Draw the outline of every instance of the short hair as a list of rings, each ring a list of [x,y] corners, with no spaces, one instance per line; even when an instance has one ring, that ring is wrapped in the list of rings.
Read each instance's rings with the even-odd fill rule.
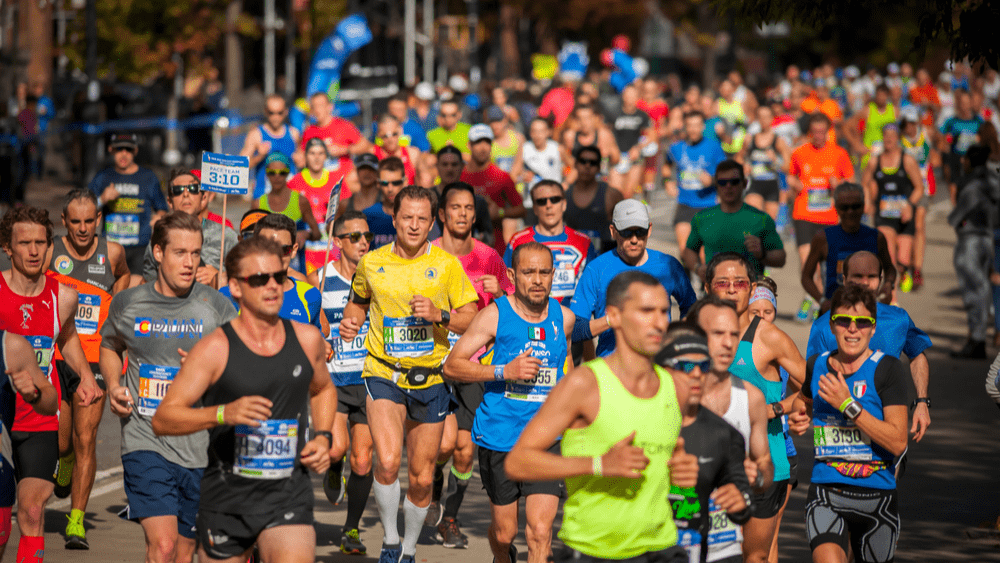
[[[820,123],[828,127],[832,126],[830,118],[821,112],[817,112],[810,115],[808,121],[809,127],[815,124]]]
[[[458,181],[447,184],[443,189],[440,196],[440,201],[442,206],[446,205],[450,194],[459,191],[465,191],[472,195],[475,201],[475,190],[471,185],[465,182]]]
[[[523,252],[532,250],[539,251],[546,253],[554,265],[554,259],[550,248],[536,241],[531,241],[514,248],[511,257],[511,266],[516,272],[520,256]]]
[[[418,186],[411,185],[403,188],[397,195],[393,203],[393,215],[395,216],[398,212],[403,199],[420,200],[426,200],[429,202],[432,215],[432,222],[437,206],[437,200],[436,195],[432,190]]]
[[[8,210],[0,221],[0,246],[5,247],[9,247],[12,241],[12,233],[14,224],[19,223],[28,223],[37,224],[45,227],[47,243],[51,246],[53,239],[53,224],[46,209],[29,206],[24,206],[20,207],[14,207]]]
[[[693,117],[697,117],[705,121],[706,119],[705,115],[700,111],[694,110],[692,111],[688,111],[683,114],[683,120],[687,121],[686,120]]]
[[[684,320],[695,325],[700,326],[700,315],[703,309],[708,306],[713,306],[723,308],[730,308],[737,313],[737,308],[736,303],[730,300],[722,298],[712,293],[708,293],[696,301],[689,310],[687,315]]]
[[[574,152],[573,157],[578,160],[584,152],[592,152],[597,155],[598,160],[602,159],[602,154],[600,148],[596,145],[585,145],[577,148]]]
[[[452,145],[444,145],[436,154],[438,159],[447,154],[452,154],[456,156],[461,160],[463,157],[461,150],[456,147]]]
[[[776,281],[772,278],[767,276],[761,276],[756,282],[759,287],[763,287],[771,291],[771,292],[777,298],[777,285]]]
[[[389,102],[395,101],[399,101],[404,103],[408,103],[409,101],[407,92],[402,91],[395,94],[388,99]]]
[[[96,210],[100,212],[100,207],[98,204],[97,197],[91,190],[84,188],[75,188],[68,193],[64,199],[62,211],[63,215],[67,213],[69,205],[73,202],[79,200],[85,200],[93,204]]]
[[[151,245],[154,247],[159,246],[161,249],[165,249],[169,242],[169,232],[173,230],[184,230],[198,233],[203,236],[200,219],[196,216],[177,210],[166,214],[157,221],[153,228],[151,239]]]
[[[887,85],[883,83],[876,86],[875,91],[876,94],[880,92],[883,92],[887,94],[891,94],[891,90],[890,89]]]
[[[263,229],[268,229],[278,231],[285,231],[289,233],[293,245],[296,240],[296,225],[294,221],[288,217],[280,213],[270,213],[262,218],[255,224],[254,231],[255,236],[259,235]]]
[[[726,159],[718,164],[715,171],[715,175],[717,178],[719,174],[723,172],[728,172],[734,170],[738,172],[740,181],[745,180],[743,165],[732,159]]]
[[[439,113],[441,108],[445,105],[453,105],[457,108],[455,109],[460,109],[460,105],[458,101],[455,99],[450,99],[446,100],[442,100],[439,105]]]
[[[387,171],[399,171],[405,174],[405,167],[403,162],[399,157],[391,156],[379,161],[378,168],[378,172]]]
[[[589,110],[596,113],[595,107],[590,103],[578,103],[574,109],[574,114],[581,110]]]
[[[529,123],[529,130],[532,123],[538,121],[542,122],[551,129],[554,125],[549,117],[537,115],[531,119]]]
[[[382,114],[379,118],[377,123],[380,125],[385,122],[390,121],[395,122],[399,125],[399,120],[392,114],[387,112],[387,113]]]
[[[363,212],[350,209],[346,209],[340,216],[333,221],[332,231],[335,235],[347,222],[355,220],[365,220],[367,223],[367,217]]]
[[[318,91],[309,96],[309,100],[311,101],[315,99],[316,97],[323,96],[327,101],[332,103],[332,101],[328,93],[320,91]]]
[[[860,184],[852,182],[843,182],[834,189],[833,196],[834,202],[838,201],[843,195],[855,194],[864,199],[864,189]]]
[[[877,319],[877,301],[875,293],[871,290],[864,286],[851,284],[847,284],[838,288],[834,293],[831,300],[831,326],[832,324],[832,318],[836,310],[843,307],[851,307],[857,304],[863,304],[869,311],[871,317]]]
[[[672,343],[678,338],[682,336],[697,336],[703,338],[707,338],[706,332],[697,324],[685,319],[686,320],[670,323],[665,334],[663,344],[664,347]]]
[[[606,306],[620,308],[628,298],[628,292],[632,285],[637,284],[652,287],[663,285],[656,278],[647,273],[637,269],[630,269],[615,276],[608,285],[606,296]]]
[[[734,261],[739,263],[745,267],[749,279],[752,283],[756,281],[756,272],[751,266],[746,257],[741,254],[734,252],[722,252],[714,256],[708,263],[706,267],[706,272],[705,283],[710,285],[715,276],[715,271],[720,264],[725,262]]]
[[[874,258],[878,266],[878,273],[881,278],[883,272],[882,261],[872,252],[865,250],[859,250],[851,254],[843,261],[842,268],[842,274],[845,280],[849,274],[849,264],[855,257],[859,257],[865,255],[869,255]]]
[[[538,182],[530,188],[529,192],[529,196],[533,197],[533,194],[536,189],[540,187],[552,187],[560,189],[560,193],[565,193],[565,189],[563,185],[559,182],[553,180],[543,179]]]
[[[279,260],[283,258],[281,246],[274,240],[267,238],[254,236],[243,240],[233,247],[226,256],[224,264],[226,271],[231,278],[238,277],[242,274],[239,268],[240,262],[246,257],[257,254],[271,254],[279,258]]]

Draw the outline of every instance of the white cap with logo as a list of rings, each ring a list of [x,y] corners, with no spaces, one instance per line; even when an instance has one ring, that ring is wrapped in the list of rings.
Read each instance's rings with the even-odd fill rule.
[[[494,139],[494,135],[491,127],[488,125],[480,123],[472,126],[469,130],[468,137],[468,142],[471,144],[483,140],[488,140],[492,142]]]
[[[650,223],[649,209],[647,205],[639,201],[631,199],[625,199],[617,204],[614,209],[612,222],[616,230],[621,231],[633,228],[641,228],[645,229],[650,227]]]

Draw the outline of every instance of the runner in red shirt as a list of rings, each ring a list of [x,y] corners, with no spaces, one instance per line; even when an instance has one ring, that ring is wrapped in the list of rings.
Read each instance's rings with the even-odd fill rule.
[[[323,234],[320,240],[305,240],[305,274],[309,274],[323,263],[328,237],[324,222],[331,192],[337,183],[354,167],[349,159],[347,166],[341,166],[335,172],[323,167],[328,154],[326,145],[320,139],[312,139],[306,142],[306,166],[288,182],[288,187],[297,192],[309,202],[314,217]],[[345,182],[341,189],[339,200],[343,201],[351,196],[351,191]],[[333,247],[329,257],[334,260],[339,259],[339,250]],[[342,211],[343,207],[338,207],[338,216]]]
[[[470,161],[461,174],[461,180],[473,186],[477,193],[491,202],[490,214],[494,227],[494,248],[498,254],[504,252],[508,240],[516,228],[516,223],[508,227],[504,223],[505,218],[519,218],[525,215],[522,196],[518,193],[511,176],[491,162],[491,156],[493,133],[491,128],[484,124],[477,124],[469,130]],[[509,234],[504,234],[509,230]]]
[[[412,145],[402,146],[400,140],[403,134],[403,130],[398,120],[390,114],[386,114],[378,121],[378,144],[373,148],[373,153],[380,161],[388,157],[393,156],[400,158],[404,165],[405,177],[408,185],[417,185],[417,171],[421,154],[419,150]]]
[[[327,148],[330,157],[327,162],[325,168],[342,176],[348,172],[351,164],[351,156],[371,152],[371,143],[360,135],[360,131],[349,121],[333,115],[334,107],[326,93],[319,92],[310,97],[311,111],[317,122],[304,130],[302,137],[302,150],[295,155],[296,165],[301,168],[305,165],[303,153],[307,150],[307,144],[310,139],[315,138],[321,139]]]

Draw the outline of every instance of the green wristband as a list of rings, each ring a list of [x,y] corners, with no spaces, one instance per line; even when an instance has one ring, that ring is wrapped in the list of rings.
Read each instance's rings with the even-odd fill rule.
[[[854,399],[849,397],[849,398],[844,401],[838,408],[838,409],[842,414],[848,406],[854,401]]]
[[[217,415],[216,419],[219,426],[225,425],[224,414],[225,409],[225,405],[223,404],[218,406],[216,414]]]

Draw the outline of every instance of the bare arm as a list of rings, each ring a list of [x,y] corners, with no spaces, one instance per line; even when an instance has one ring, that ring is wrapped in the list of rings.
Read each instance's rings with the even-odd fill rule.
[[[122,350],[112,350],[106,347],[102,346],[100,350],[99,363],[101,371],[106,383],[109,400],[109,407],[112,413],[120,417],[127,417],[132,411],[131,399],[128,395],[127,389],[121,386],[121,380],[123,368]]]
[[[322,235],[321,230],[316,219],[313,214],[311,205],[305,197],[299,197],[299,203],[300,211],[304,220],[310,229],[309,240],[320,240]]]
[[[686,247],[682,251],[681,259],[684,265],[688,270],[696,272],[700,279],[704,280],[705,271],[704,267],[700,262],[700,257],[698,252]]]
[[[362,305],[349,300],[344,309],[339,331],[342,340],[347,341],[353,340],[357,336],[359,329],[363,324],[367,316],[370,305],[366,304]]]
[[[761,337],[770,350],[774,351],[775,359],[780,366],[784,368],[789,375],[787,386],[786,398],[782,402],[783,407],[786,412],[791,410],[795,395],[800,390],[805,377],[806,361],[801,355],[793,340],[784,332],[770,323],[762,323],[760,327],[767,327],[762,332]],[[768,419],[775,417],[773,411],[767,408],[767,415]]]
[[[909,199],[910,203],[914,208],[919,205],[925,191],[921,172],[917,162],[912,156],[903,153],[903,166],[905,171],[913,186],[913,190]]]
[[[781,170],[787,173],[789,169],[791,158],[791,149],[782,137],[776,135],[776,141],[775,145],[782,160],[780,167]]]
[[[811,242],[810,251],[802,268],[802,272],[800,282],[804,290],[819,303],[824,302],[824,294],[817,285],[815,281],[815,273],[821,261],[825,260],[828,249],[825,232],[821,230],[814,235]]]
[[[762,259],[762,263],[767,266],[778,268],[780,268],[784,266],[786,262],[786,251],[783,249],[775,249],[766,251]]]
[[[925,354],[921,353],[917,357],[910,359],[910,370],[912,379],[916,390],[916,394],[918,398],[928,397],[929,373],[929,365]],[[927,429],[931,423],[931,419],[929,413],[929,409],[926,403],[920,402],[916,404],[912,417],[913,419],[910,431],[916,443],[921,441]]]
[[[79,376],[81,380],[76,392],[82,406],[87,406],[97,401],[104,395],[98,385],[87,360],[77,333],[75,323],[75,318],[78,306],[78,292],[60,283],[59,288],[59,316],[61,325],[57,339],[57,343],[65,361]]]
[[[332,432],[337,402],[337,391],[332,382],[326,363],[326,342],[313,326],[299,323],[292,324],[305,352],[312,362],[313,377],[310,383],[310,411],[314,431]],[[314,435],[310,441],[306,443],[300,455],[303,464],[318,473],[325,472],[330,463],[332,440],[324,436]],[[334,452],[336,458],[341,457],[345,452]]]
[[[882,267],[883,277],[883,286],[880,290],[880,294],[884,292],[891,295],[891,291],[895,284],[897,273],[890,254],[886,238],[880,231],[877,238],[878,257]]]
[[[768,423],[767,412],[772,410],[767,406],[763,394],[756,388],[751,385],[746,385],[749,402],[749,412],[751,425],[749,451],[751,459],[756,463],[758,472],[762,477],[761,486],[757,489],[761,492],[768,489],[773,482],[774,472],[768,439],[767,428]]]
[[[59,397],[54,387],[41,371],[36,360],[36,354],[29,342],[22,336],[6,331],[2,343],[5,347],[6,371],[14,389],[38,414],[50,416],[58,413]]]
[[[193,405],[202,398],[208,388],[221,377],[228,359],[229,343],[221,329],[217,329],[197,343],[189,352],[152,419],[153,430],[158,435],[186,435],[220,426],[218,421],[217,406],[195,408]],[[265,420],[271,415],[267,404],[268,411],[254,420],[239,421],[241,424],[252,422],[255,427],[259,425],[258,420]],[[231,424],[236,422],[233,411],[226,413],[224,408],[223,420]]]
[[[240,156],[247,156],[249,160],[250,169],[255,167],[266,158],[265,150],[262,150],[262,137],[259,128],[255,128],[248,132],[243,147],[240,152]]]
[[[111,262],[115,282],[112,287],[110,292],[112,296],[117,295],[120,291],[129,287],[131,276],[126,259],[123,247],[119,243],[108,242],[109,261]]]
[[[865,198],[865,213],[870,214],[878,211],[874,209],[877,201],[877,184],[874,179],[874,175],[880,159],[876,158],[870,158],[862,174],[861,184],[864,190]]]

